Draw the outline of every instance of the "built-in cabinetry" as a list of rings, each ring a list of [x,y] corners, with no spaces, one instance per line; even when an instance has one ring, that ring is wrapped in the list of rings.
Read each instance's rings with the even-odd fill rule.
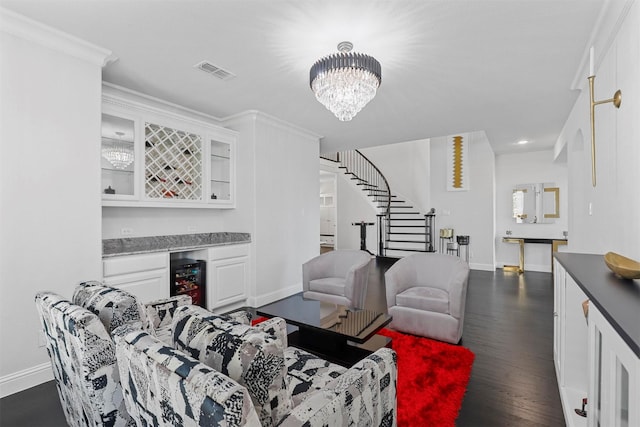
[[[124,289],[138,297],[141,302],[145,302],[170,297],[170,260],[187,257],[206,258],[206,308],[213,310],[236,303],[244,302],[248,296],[250,273],[250,243],[203,247],[198,249],[173,252],[168,251],[107,257],[103,259],[103,268],[104,282],[108,285]]]
[[[248,290],[250,269],[249,260],[250,248],[248,244],[236,245],[213,247],[208,250],[207,279],[208,286],[207,305],[208,309],[214,309],[234,303],[246,299]]]
[[[103,206],[233,208],[235,200],[235,156],[236,132],[193,118],[108,95],[103,95],[103,101],[101,154]]]
[[[607,269],[601,255],[557,253],[554,260],[555,277],[554,324],[554,361],[567,426],[611,426],[622,427],[640,425],[640,312],[640,287],[638,281],[623,280],[617,277]],[[581,417],[574,409],[582,409],[582,398],[587,398],[586,410],[588,417]]]
[[[168,298],[170,294],[169,281],[169,252],[160,253],[142,254],[108,258],[103,260],[103,269],[104,283],[110,286],[121,288],[133,294],[143,303],[164,298]]]

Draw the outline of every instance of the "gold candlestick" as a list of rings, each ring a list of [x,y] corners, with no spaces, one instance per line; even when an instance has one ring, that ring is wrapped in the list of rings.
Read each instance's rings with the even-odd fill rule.
[[[615,107],[619,108],[621,104],[621,91],[617,90],[612,98],[599,101],[594,101],[594,85],[595,75],[588,77],[590,94],[590,111],[591,133],[591,149],[592,171],[592,186],[596,188],[596,158],[595,135],[595,106],[606,103],[612,102]]]

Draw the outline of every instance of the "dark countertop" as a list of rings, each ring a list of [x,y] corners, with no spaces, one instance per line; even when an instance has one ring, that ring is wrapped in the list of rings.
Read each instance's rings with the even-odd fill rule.
[[[249,233],[227,232],[219,232],[215,233],[206,233],[179,235],[158,236],[112,239],[106,239],[102,241],[103,245],[103,258],[126,255],[168,251],[184,250],[224,245],[247,243],[251,243],[251,237]]]
[[[565,253],[554,253],[555,257],[598,309],[637,356],[640,357],[640,280],[621,279],[609,270],[604,261],[604,255]]]
[[[508,236],[504,236],[503,239],[514,239],[523,240],[525,244],[526,243],[552,244],[553,241],[567,241],[567,239],[565,238],[534,238],[522,237]]]

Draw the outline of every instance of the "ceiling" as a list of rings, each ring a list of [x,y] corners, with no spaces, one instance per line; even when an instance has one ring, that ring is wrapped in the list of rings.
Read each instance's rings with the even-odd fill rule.
[[[2,0],[0,5],[112,51],[119,59],[103,69],[103,80],[221,118],[249,110],[259,110],[322,136],[321,152],[395,143],[470,131],[485,131],[496,154],[551,149],[579,93],[571,88],[575,76],[584,69],[590,38],[605,0],[422,0],[418,1],[274,0],[193,0],[171,1],[147,0],[19,0]],[[336,52],[336,45],[344,39],[353,42],[355,51],[372,55],[382,63],[382,84],[376,97],[350,122],[340,122],[316,100],[309,87],[309,68],[318,58]],[[237,75],[232,80],[222,81],[193,67],[204,59]],[[531,143],[521,146],[514,144],[523,138]]]

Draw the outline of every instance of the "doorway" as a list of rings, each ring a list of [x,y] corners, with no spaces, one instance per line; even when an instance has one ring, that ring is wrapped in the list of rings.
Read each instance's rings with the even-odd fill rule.
[[[320,254],[325,253],[336,249],[337,235],[336,218],[337,220],[337,196],[336,173],[320,170],[319,184],[320,202]]]

